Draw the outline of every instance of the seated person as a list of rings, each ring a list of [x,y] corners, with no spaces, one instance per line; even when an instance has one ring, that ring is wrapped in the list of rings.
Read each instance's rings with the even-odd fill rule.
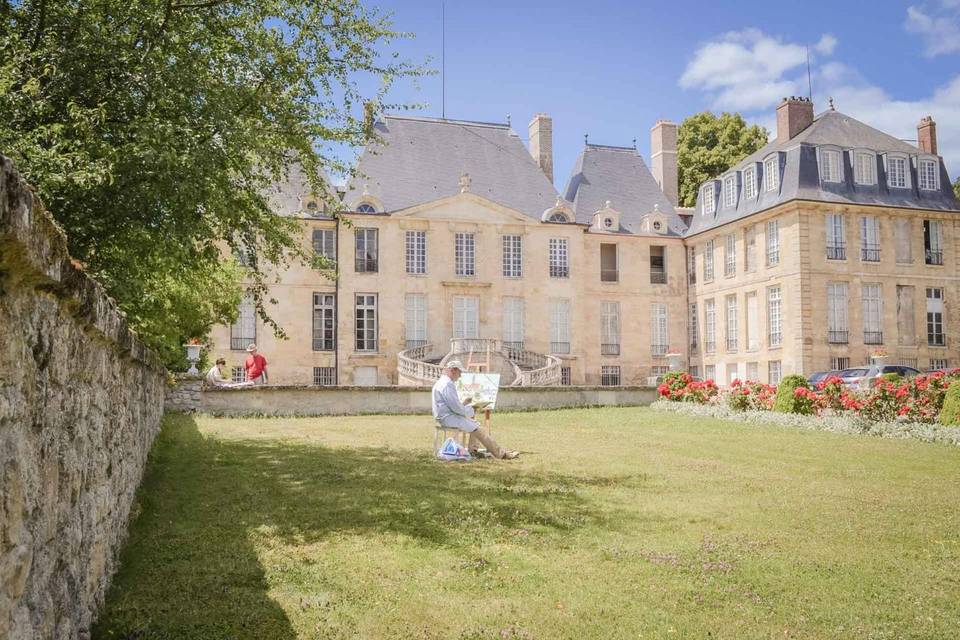
[[[226,365],[226,360],[220,357],[207,373],[205,377],[206,384],[211,387],[232,388],[237,387],[252,386],[253,382],[235,383],[223,376],[220,367]]]
[[[478,423],[473,418],[475,411],[466,401],[460,402],[455,383],[460,377],[463,366],[459,361],[451,360],[444,369],[444,373],[432,388],[432,409],[434,418],[444,427],[457,429],[470,434],[468,447],[474,455],[480,442],[493,456],[503,459],[513,459],[519,456],[518,452],[505,450],[497,444],[489,434],[481,430]]]

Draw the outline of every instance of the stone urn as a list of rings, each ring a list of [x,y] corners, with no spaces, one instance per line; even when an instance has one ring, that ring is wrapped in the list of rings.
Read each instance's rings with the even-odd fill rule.
[[[670,371],[677,371],[681,370],[682,366],[682,354],[673,352],[667,353],[665,357],[667,358],[668,364]]]
[[[186,351],[186,359],[190,362],[190,366],[187,371],[188,374],[193,375],[200,375],[196,365],[200,358],[201,351],[204,345],[198,343],[194,344],[191,343],[183,345]]]

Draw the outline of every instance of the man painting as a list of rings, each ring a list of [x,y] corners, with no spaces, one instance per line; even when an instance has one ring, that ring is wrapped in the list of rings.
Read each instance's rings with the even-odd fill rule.
[[[265,357],[259,354],[255,344],[250,344],[246,349],[249,354],[244,364],[247,381],[259,385],[268,383],[267,364]]]
[[[453,360],[447,363],[443,374],[434,385],[432,391],[432,409],[434,418],[444,427],[457,429],[470,434],[468,446],[472,454],[476,454],[479,442],[495,457],[503,459],[513,459],[519,456],[518,452],[505,450],[497,444],[489,434],[481,430],[478,423],[473,418],[476,412],[466,401],[461,402],[457,393],[455,383],[460,377],[463,366],[459,361]]]

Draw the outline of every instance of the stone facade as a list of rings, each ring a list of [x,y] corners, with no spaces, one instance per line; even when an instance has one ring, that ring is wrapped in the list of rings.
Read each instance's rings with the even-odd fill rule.
[[[0,637],[19,640],[84,638],[115,570],[117,553],[126,535],[128,519],[147,456],[162,415],[166,371],[132,332],[111,299],[68,258],[64,236],[6,159],[0,155],[0,326],[4,327],[0,351],[0,425]]]

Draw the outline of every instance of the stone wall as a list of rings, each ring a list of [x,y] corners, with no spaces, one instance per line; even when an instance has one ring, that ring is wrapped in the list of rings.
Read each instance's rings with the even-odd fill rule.
[[[282,385],[231,389],[200,389],[199,382],[193,379],[180,380],[167,394],[167,409],[227,416],[262,415],[344,415],[367,414],[429,414],[431,410],[431,395],[429,387],[327,387]],[[501,389],[497,402],[498,411],[506,411],[605,406],[637,406],[650,404],[657,398],[655,389],[647,387],[564,387],[513,387]]]
[[[102,603],[124,537],[134,495],[162,415],[165,372],[158,360],[128,328],[124,317],[99,286],[69,259],[63,234],[6,159],[0,155],[0,388],[0,638],[18,640],[86,638],[98,605]]]

